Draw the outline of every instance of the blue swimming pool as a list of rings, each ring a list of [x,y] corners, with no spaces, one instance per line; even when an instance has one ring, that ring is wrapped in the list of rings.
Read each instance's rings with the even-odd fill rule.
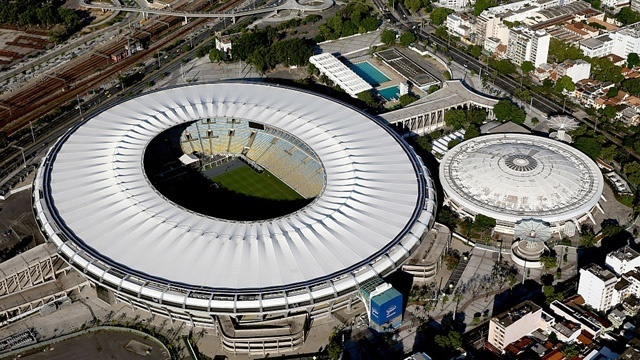
[[[387,76],[383,74],[380,70],[367,61],[354,64],[348,67],[368,83],[374,87],[379,86],[380,84],[390,80]]]
[[[377,89],[378,92],[382,97],[388,101],[397,100],[399,99],[399,86],[395,85],[397,86],[393,86],[382,89]]]

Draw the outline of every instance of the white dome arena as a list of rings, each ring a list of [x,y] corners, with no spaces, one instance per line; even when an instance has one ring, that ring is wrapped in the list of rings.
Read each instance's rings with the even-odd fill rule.
[[[295,308],[307,312],[332,311],[327,302],[336,303],[357,291],[360,283],[373,277],[386,275],[398,268],[419,245],[421,235],[433,225],[436,204],[435,191],[427,170],[415,153],[396,134],[376,120],[350,107],[327,98],[293,89],[262,84],[237,82],[186,86],[167,89],[139,96],[105,110],[73,128],[52,147],[38,171],[34,185],[34,206],[37,218],[48,241],[55,243],[65,258],[94,282],[113,291],[117,297],[148,308],[152,312],[203,323],[211,322],[211,314],[240,314],[289,313]],[[146,177],[142,160],[148,143],[160,133],[175,126],[207,117],[231,117],[258,122],[291,134],[313,150],[324,168],[324,185],[320,194],[308,206],[286,216],[260,221],[234,221],[206,216],[177,205],[155,190]]]
[[[578,150],[568,145],[552,139],[523,134],[495,134],[482,136],[465,141],[448,151],[441,161],[439,175],[447,200],[453,203],[457,209],[471,216],[482,214],[496,219],[498,222],[513,224],[523,219],[537,219],[557,226],[569,221],[575,224],[585,218],[598,203],[602,194],[604,184],[602,175],[596,164],[587,156]]]

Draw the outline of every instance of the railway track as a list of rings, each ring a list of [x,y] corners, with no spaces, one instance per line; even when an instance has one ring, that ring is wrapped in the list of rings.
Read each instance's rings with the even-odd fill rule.
[[[199,19],[180,27],[182,18],[166,16],[155,21],[151,21],[142,29],[136,31],[130,35],[128,39],[124,36],[120,40],[98,48],[90,54],[84,55],[55,74],[42,77],[35,82],[0,100],[4,107],[0,109],[0,128],[10,134],[15,132],[28,125],[32,121],[51,111],[57,107],[81,95],[122,71],[135,64],[153,52],[160,49],[176,39],[186,35],[194,27],[207,20]],[[110,59],[110,55],[123,50],[128,42],[155,38],[161,38],[150,45],[148,49],[132,55],[114,64]],[[179,10],[190,11],[198,11],[208,6],[206,0],[184,5]],[[225,10],[237,5],[243,0],[236,0],[223,5],[220,9]]]
[[[29,150],[44,146],[49,142],[53,141],[57,136],[50,136],[53,134],[68,127],[70,123],[79,120],[79,115],[77,110],[72,110],[57,117],[49,122],[44,126],[35,129],[34,136],[37,142],[34,144],[31,134],[27,133],[20,138],[12,142],[10,146],[0,150],[0,179],[4,178],[14,169],[21,166],[20,148],[24,148],[25,152],[29,153],[28,157],[33,156],[34,150]],[[158,46],[154,43],[154,48],[150,51],[146,51],[146,54],[140,56],[146,56],[153,52],[156,48],[160,48],[170,42],[175,40],[176,36],[170,36]],[[220,6],[221,11],[232,8],[243,2],[245,0],[235,0]],[[157,81],[159,74],[153,74],[150,79]],[[58,101],[56,107],[66,102]],[[136,60],[132,60],[128,64],[135,64]],[[194,21],[193,26],[197,25],[200,21]],[[100,81],[104,81],[104,78],[96,82],[99,86]],[[28,122],[22,127],[29,127]],[[131,88],[134,89],[140,86],[136,85]],[[160,27],[167,27],[163,23]],[[44,140],[45,144],[38,144]],[[45,114],[41,113],[38,116]]]

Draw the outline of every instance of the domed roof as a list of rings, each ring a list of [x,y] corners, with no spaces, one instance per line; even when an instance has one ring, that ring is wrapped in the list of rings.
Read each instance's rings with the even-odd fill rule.
[[[603,189],[603,180],[602,175],[596,164],[583,153],[559,141],[527,134],[496,134],[483,136],[465,141],[452,149],[445,155],[440,165],[440,177],[444,190],[452,200],[474,213],[480,213],[500,220],[514,222],[526,218],[534,218],[550,222],[563,221],[581,217],[597,204]]]

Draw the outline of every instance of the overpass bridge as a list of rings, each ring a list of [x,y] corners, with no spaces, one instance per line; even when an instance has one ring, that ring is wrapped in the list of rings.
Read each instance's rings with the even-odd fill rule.
[[[470,88],[460,80],[451,80],[443,83],[442,89],[428,95],[405,107],[400,109],[379,115],[384,120],[402,136],[424,135],[434,131],[445,126],[444,115],[447,110],[462,107],[472,108],[472,107],[484,109],[488,111],[488,119],[494,119],[493,108],[499,100],[480,93]]]
[[[279,0],[275,3],[271,5],[256,9],[225,13],[219,12],[206,13],[200,12],[185,12],[166,9],[138,8],[110,5],[102,3],[98,4],[92,4],[87,0],[80,0],[79,6],[90,9],[99,9],[103,11],[116,11],[135,12],[142,13],[146,19],[150,14],[155,15],[184,17],[186,22],[190,18],[230,18],[235,22],[237,17],[256,15],[272,12],[276,13],[280,10],[317,11],[322,11],[327,9],[334,5],[333,0],[309,0],[305,1],[299,0]]]

